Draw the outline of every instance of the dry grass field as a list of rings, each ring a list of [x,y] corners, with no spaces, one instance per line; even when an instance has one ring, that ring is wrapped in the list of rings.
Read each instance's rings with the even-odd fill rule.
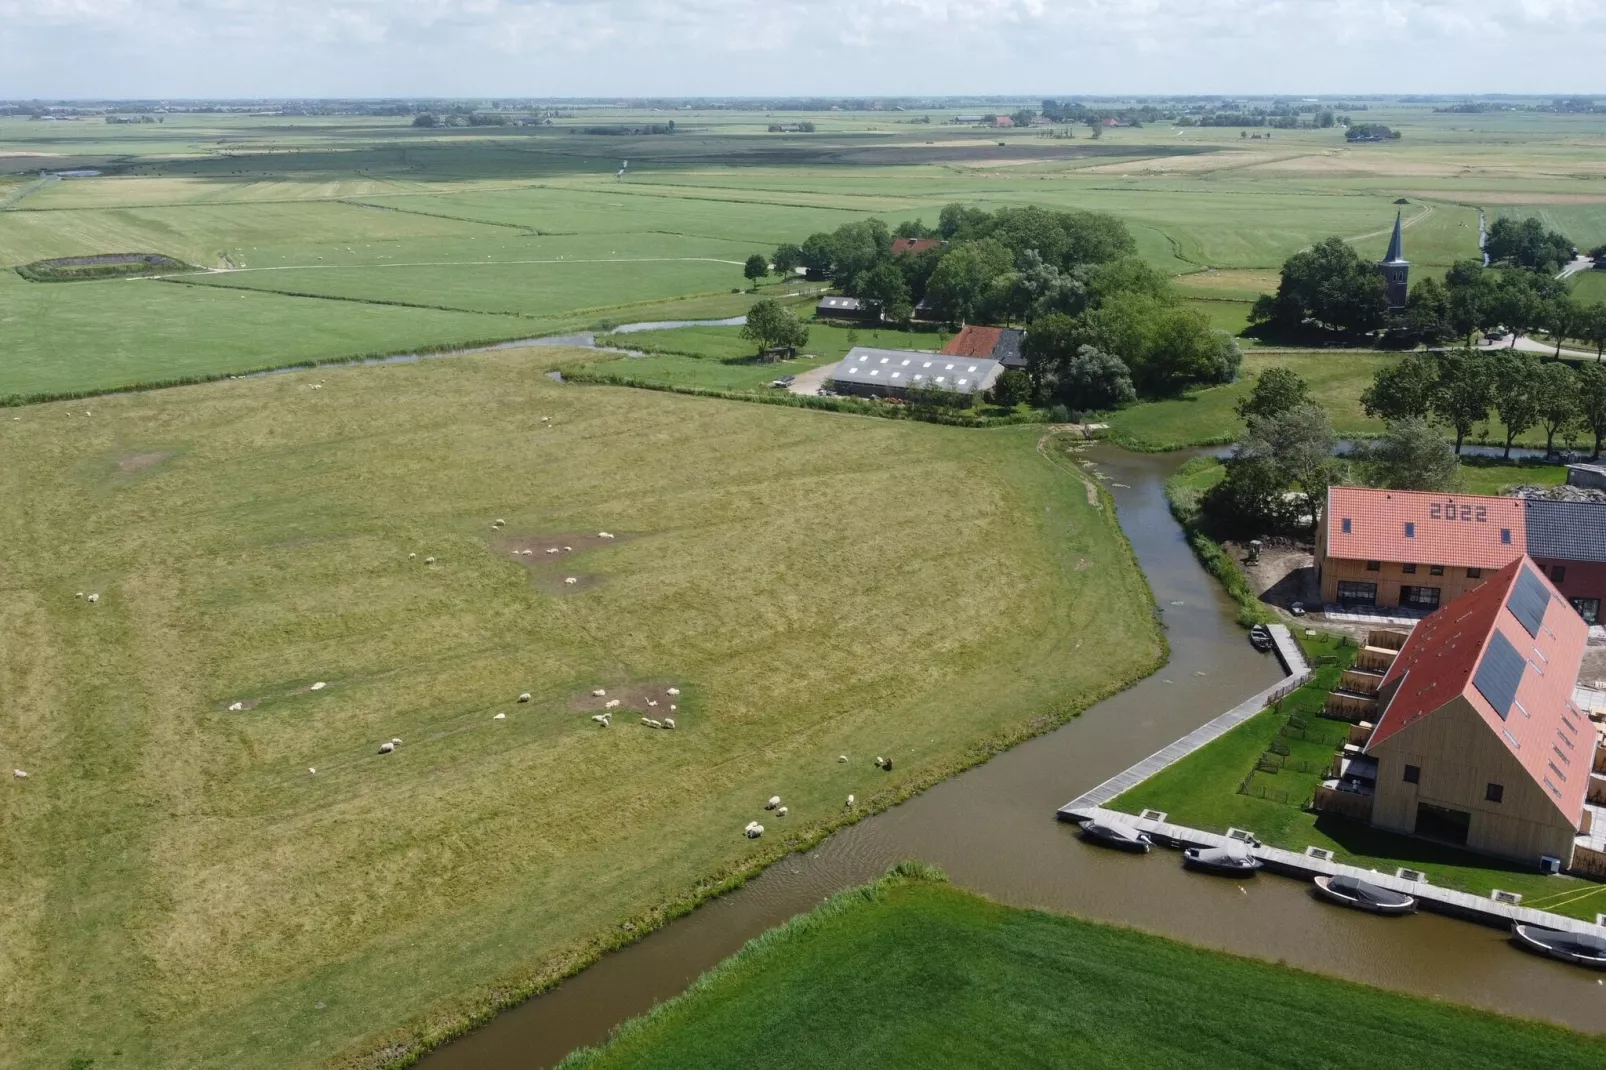
[[[873,806],[986,754],[986,743],[1041,729],[1156,664],[1161,648],[1147,593],[1109,512],[1077,477],[1038,452],[1035,428],[972,431],[553,382],[542,371],[574,352],[517,350],[483,356],[303,372],[7,411],[0,422],[0,767],[0,1067],[297,1067],[409,1037],[577,962],[665,904],[697,895],[842,819],[846,794]],[[595,687],[625,698],[611,729],[592,723]],[[675,731],[639,726],[674,702]],[[773,819],[759,805],[778,792],[791,814]],[[756,817],[770,828],[757,842],[740,833]],[[891,775],[871,766],[880,753],[897,759]]]

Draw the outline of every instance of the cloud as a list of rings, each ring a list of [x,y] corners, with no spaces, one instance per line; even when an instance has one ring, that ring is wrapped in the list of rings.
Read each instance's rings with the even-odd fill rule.
[[[299,0],[0,0],[0,95],[590,95],[1202,92],[1574,91],[1588,87],[1606,36],[1606,5],[1594,0],[1051,0]]]

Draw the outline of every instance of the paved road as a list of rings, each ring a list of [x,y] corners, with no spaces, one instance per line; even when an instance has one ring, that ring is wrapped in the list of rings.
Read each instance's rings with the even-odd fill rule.
[[[1582,271],[1594,268],[1594,260],[1586,255],[1580,255],[1564,266],[1557,276],[1558,279],[1565,279]]]
[[[1556,346],[1552,343],[1540,342],[1526,336],[1518,337],[1515,348],[1520,351],[1552,356],[1556,354]],[[1511,338],[1509,334],[1493,341],[1479,340],[1477,348],[1483,351],[1495,351],[1510,347]],[[1560,351],[1560,356],[1580,360],[1597,360],[1596,354],[1563,346]]]

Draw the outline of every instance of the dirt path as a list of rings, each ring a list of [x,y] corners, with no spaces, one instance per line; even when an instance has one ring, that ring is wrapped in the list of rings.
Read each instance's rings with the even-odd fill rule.
[[[796,375],[793,381],[787,388],[791,394],[810,396],[816,395],[834,370],[840,365],[839,361],[809,370]]]
[[[1037,442],[1036,447],[1038,453],[1052,463],[1076,477],[1085,487],[1088,504],[1095,509],[1102,509],[1102,503],[1097,482],[1082,466],[1048,448],[1051,439],[1059,435],[1075,434],[1080,441],[1091,441],[1088,437],[1088,425],[1078,424],[1062,424],[1050,426]]]

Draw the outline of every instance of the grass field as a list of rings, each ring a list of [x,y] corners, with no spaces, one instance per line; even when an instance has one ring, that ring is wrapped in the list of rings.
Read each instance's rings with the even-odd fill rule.
[[[1316,814],[1305,808],[1347,732],[1347,724],[1317,716],[1355,650],[1330,636],[1305,644],[1312,656],[1335,655],[1335,663],[1318,666],[1311,684],[1112,801],[1110,807],[1133,814],[1147,807],[1167,812],[1176,823],[1213,831],[1246,828],[1267,844],[1298,851],[1312,845],[1333,850],[1341,862],[1392,872],[1401,865],[1427,871],[1433,884],[1486,895],[1496,887],[1525,895],[1525,904],[1592,921],[1597,913],[1606,911],[1606,884],[1567,877],[1544,877],[1529,867],[1505,864],[1457,849],[1376,830],[1356,821]]]
[[[990,745],[1043,729],[1156,665],[1162,649],[1147,591],[1109,511],[1080,476],[1037,452],[1038,428],[971,431],[552,382],[543,370],[583,353],[515,349],[490,355],[306,372],[13,410],[0,419],[0,695],[0,764],[29,772],[0,790],[0,1066],[296,1067],[449,1029],[467,1012],[514,998],[691,900],[843,820],[848,792],[872,808],[988,754]],[[758,842],[740,832],[773,792],[792,809]],[[639,727],[647,695],[679,707],[675,732]],[[592,724],[598,686],[625,702],[611,730]],[[895,756],[896,773],[872,769],[875,754]]]
[[[934,221],[942,205],[956,200],[988,208],[1029,204],[1111,211],[1128,223],[1142,256],[1168,273],[1219,328],[1242,330],[1250,300],[1271,287],[1285,257],[1331,234],[1349,238],[1366,257],[1382,254],[1395,208],[1405,211],[1407,251],[1419,275],[1476,253],[1476,213],[1538,214],[1586,248],[1606,239],[1606,197],[1598,189],[1598,144],[1606,125],[1600,116],[1434,115],[1427,106],[1377,102],[1368,115],[1406,131],[1398,144],[1349,146],[1338,130],[1278,131],[1274,140],[1248,141],[1232,129],[1149,126],[1068,141],[944,125],[947,113],[917,126],[906,113],[816,113],[817,134],[765,134],[766,115],[721,111],[681,113],[675,137],[605,137],[575,133],[576,119],[548,128],[414,130],[406,118],[172,115],[161,125],[44,124],[0,118],[0,268],[54,256],[149,251],[232,272],[190,280],[249,292],[247,297],[141,282],[127,298],[104,285],[52,300],[48,318],[30,301],[0,286],[0,322],[30,321],[22,352],[0,354],[0,394],[89,390],[287,363],[572,329],[603,318],[626,322],[642,304],[704,303],[743,283],[737,265],[746,255],[866,216]],[[39,180],[39,168],[104,167],[102,178]],[[397,305],[416,305],[466,318],[402,314]],[[649,113],[620,112],[614,122],[658,121]],[[613,178],[624,158],[632,161],[627,181]],[[503,320],[510,315],[530,321],[523,332]],[[337,300],[276,300],[287,293]]]
[[[873,885],[847,892],[755,940],[700,979],[688,993],[625,1025],[606,1046],[572,1055],[561,1070],[789,1067],[1072,1067],[1123,1070],[1146,1068],[1336,1067],[1353,1061],[1362,1037],[1366,1058],[1381,1065],[1466,1070],[1502,1070],[1510,1066],[1596,1067],[1606,1058],[1606,1043],[1559,1028],[1468,1010],[1185,945],[1143,933],[995,904],[946,885],[939,876],[907,862]]]

